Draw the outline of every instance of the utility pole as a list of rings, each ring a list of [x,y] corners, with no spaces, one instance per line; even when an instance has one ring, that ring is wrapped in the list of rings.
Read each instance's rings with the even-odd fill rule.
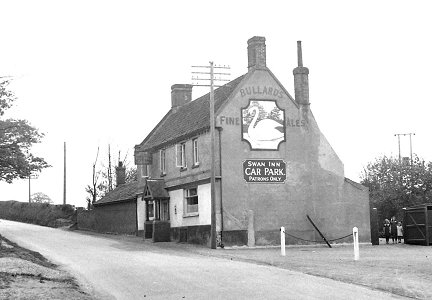
[[[31,179],[36,179],[39,177],[36,175],[31,173],[31,170],[29,169],[28,179],[29,179],[28,196],[29,203],[31,203]]]
[[[415,133],[401,133],[393,135],[398,137],[398,141],[399,157],[399,163],[401,163],[401,151],[400,136],[405,136],[409,135],[410,143],[410,161],[412,165],[412,135],[415,135]]]
[[[111,161],[110,144],[108,144],[108,171],[107,169],[108,177],[108,190],[109,192],[112,191],[112,172]]]
[[[210,61],[208,66],[191,66],[194,68],[209,68],[211,72],[191,72],[194,74],[201,74],[210,75],[210,78],[204,78],[192,77],[192,80],[202,81],[201,80],[209,81],[211,85],[205,84],[192,84],[195,86],[210,86],[210,97],[209,101],[210,117],[210,127],[211,149],[210,153],[211,157],[210,184],[211,184],[211,241],[211,249],[216,249],[217,245],[216,218],[216,194],[215,192],[216,178],[215,153],[216,155],[215,146],[215,122],[214,99],[214,81],[215,81],[214,75],[231,75],[228,73],[215,73],[214,70],[215,68],[224,69],[230,69],[230,66],[214,66],[214,62]],[[221,81],[229,81],[229,79],[223,79],[219,77],[219,78],[215,80]]]
[[[415,133],[411,133],[409,134],[410,142],[410,154],[411,166],[413,162],[412,155],[412,135],[415,135]]]
[[[64,142],[64,174],[63,191],[63,205],[67,204],[66,203],[66,142]]]
[[[29,203],[31,203],[31,173],[29,170],[29,177],[28,175],[29,179],[29,190],[28,188],[29,192],[28,199],[29,199]]]

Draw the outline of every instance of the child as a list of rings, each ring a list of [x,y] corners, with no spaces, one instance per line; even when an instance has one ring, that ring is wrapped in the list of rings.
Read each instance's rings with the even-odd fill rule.
[[[386,244],[389,244],[390,232],[390,221],[387,219],[385,219],[384,223],[384,227],[383,229],[386,241]]]
[[[398,222],[397,227],[397,235],[398,243],[401,243],[401,240],[403,236],[403,228],[401,222]]]
[[[390,221],[390,232],[392,240],[392,244],[397,243],[397,223],[396,218],[397,217],[393,216]]]

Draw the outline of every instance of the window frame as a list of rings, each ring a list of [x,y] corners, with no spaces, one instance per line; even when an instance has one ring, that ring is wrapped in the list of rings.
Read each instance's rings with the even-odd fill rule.
[[[198,187],[189,187],[191,188],[186,188],[183,193],[184,195],[184,203],[183,216],[186,217],[198,216],[199,214],[199,204]],[[196,206],[196,211],[194,208],[194,211],[189,211],[188,207]],[[196,201],[196,204],[189,204],[188,201],[193,199]],[[191,194],[191,190],[195,190],[195,194]]]
[[[146,174],[147,172],[147,165],[142,164],[141,166],[140,164],[140,169],[141,177],[144,178],[149,176]]]
[[[180,168],[181,168],[181,170],[187,169],[186,154],[186,142],[181,142],[176,145],[176,166]]]
[[[159,154],[160,156],[159,164],[160,168],[161,176],[167,175],[166,174],[166,149],[161,149]]]
[[[155,220],[156,215],[155,210],[156,204],[155,206],[155,201],[151,200],[148,203],[147,209],[148,207],[148,213],[149,219],[150,221]],[[150,208],[151,206],[151,210]]]
[[[198,167],[200,165],[199,156],[198,138],[194,138],[193,140],[192,138],[192,150],[193,166],[191,167]]]

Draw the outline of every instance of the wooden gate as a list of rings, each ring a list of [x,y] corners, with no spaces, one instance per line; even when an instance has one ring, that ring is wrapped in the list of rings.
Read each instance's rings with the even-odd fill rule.
[[[410,244],[418,244],[427,246],[432,244],[432,204],[423,204],[421,205],[414,206],[405,209],[404,218],[404,239],[405,243]]]

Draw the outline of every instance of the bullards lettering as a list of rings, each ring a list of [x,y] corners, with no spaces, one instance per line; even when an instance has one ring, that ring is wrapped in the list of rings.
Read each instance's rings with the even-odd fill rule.
[[[241,97],[249,96],[254,95],[264,95],[271,96],[279,98],[283,98],[284,92],[281,90],[276,88],[264,86],[254,86],[250,87],[251,86],[240,89],[240,93]]]

